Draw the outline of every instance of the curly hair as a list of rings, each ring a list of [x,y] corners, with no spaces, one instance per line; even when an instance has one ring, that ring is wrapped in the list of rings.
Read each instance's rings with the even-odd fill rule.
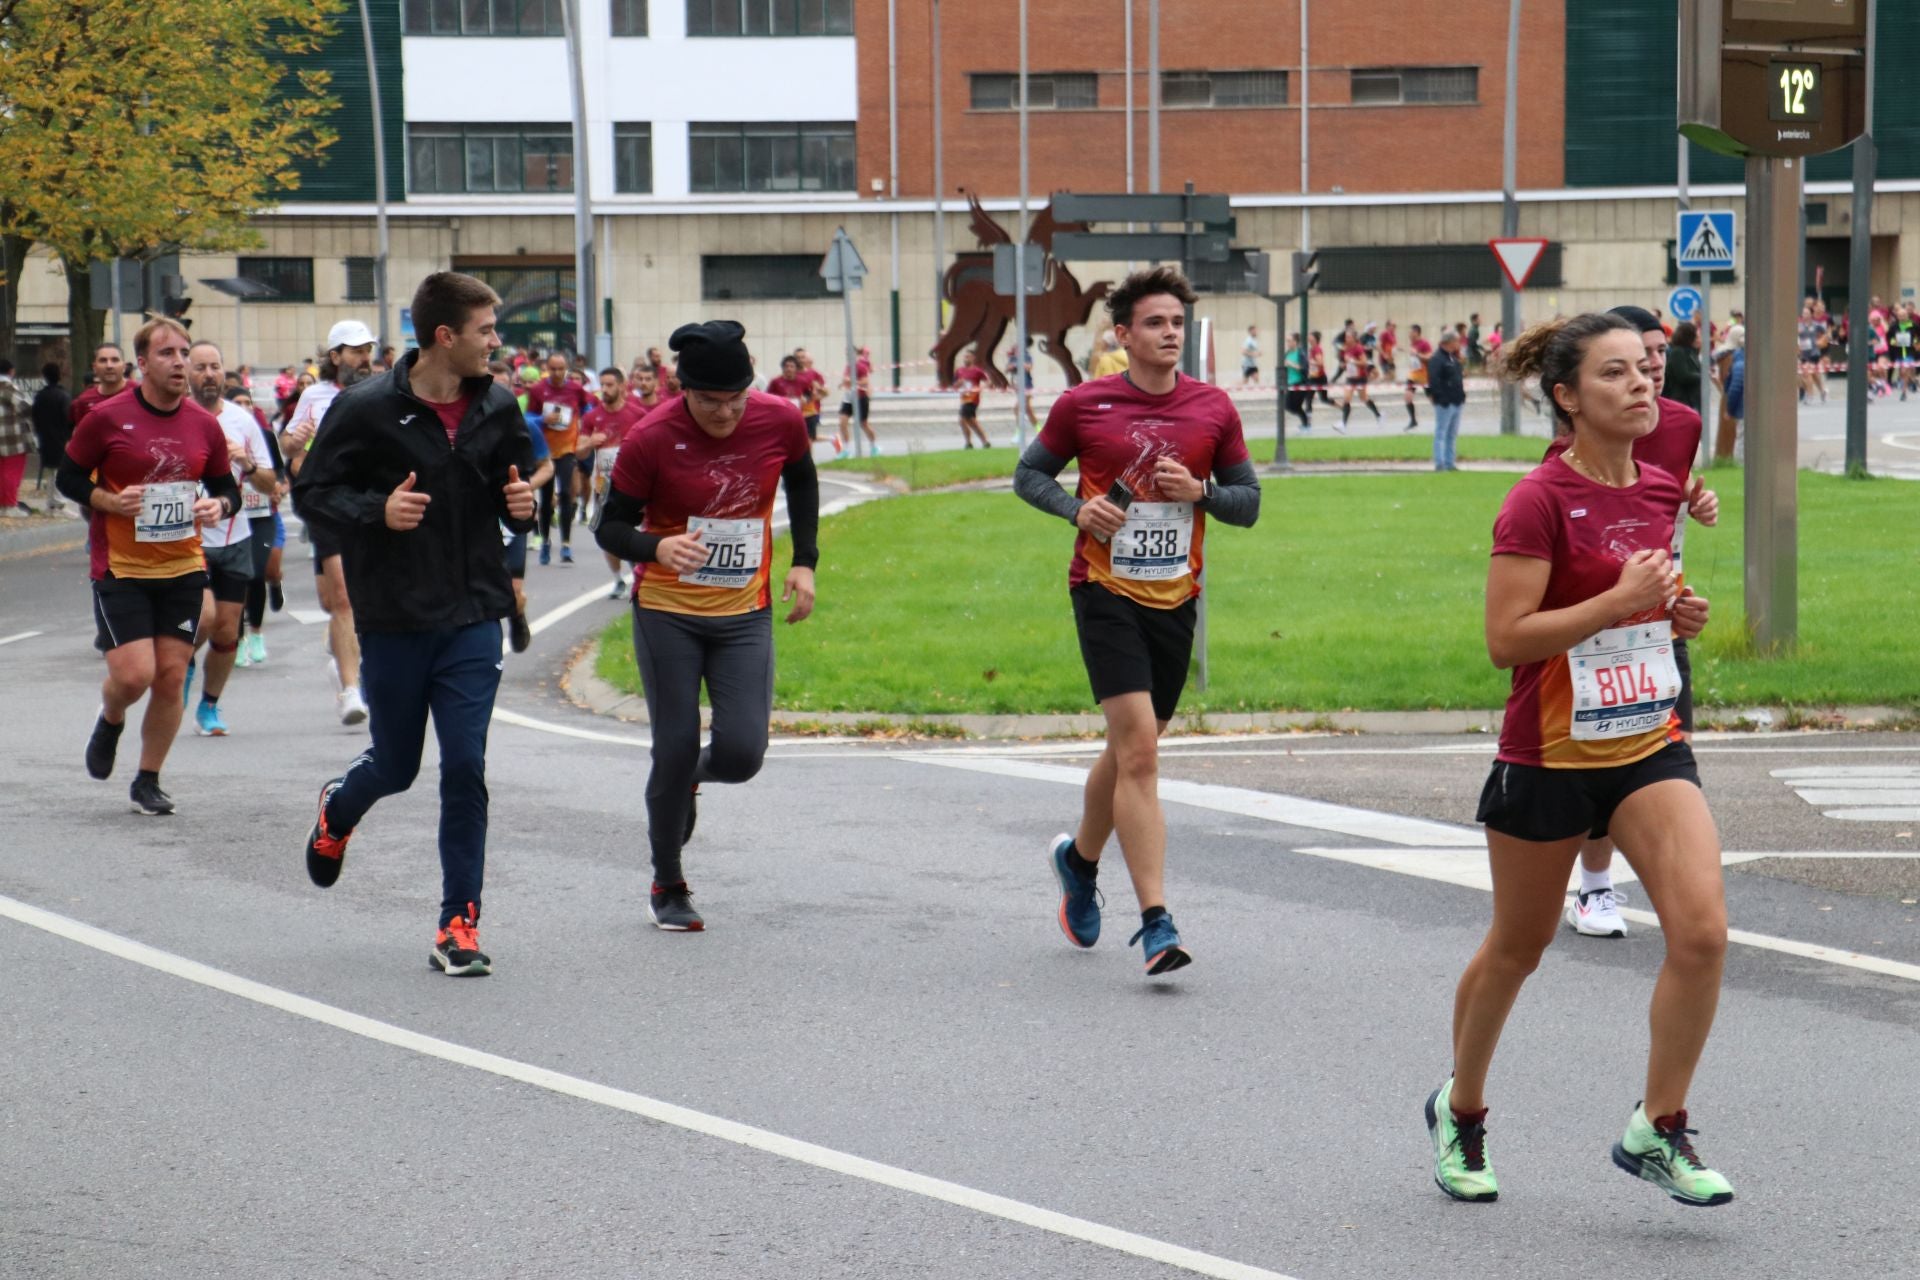
[[[1106,306],[1113,323],[1118,326],[1130,326],[1135,305],[1144,298],[1157,295],[1170,295],[1187,307],[1193,305],[1197,296],[1185,276],[1177,268],[1163,265],[1132,273],[1108,295]]]
[[[1587,313],[1570,317],[1562,317],[1530,327],[1501,348],[1497,372],[1502,381],[1521,383],[1537,378],[1544,397],[1552,404],[1556,418],[1564,429],[1572,429],[1571,417],[1552,395],[1556,386],[1577,386],[1579,366],[1591,342],[1602,334],[1619,331],[1639,335],[1634,323],[1614,313]]]

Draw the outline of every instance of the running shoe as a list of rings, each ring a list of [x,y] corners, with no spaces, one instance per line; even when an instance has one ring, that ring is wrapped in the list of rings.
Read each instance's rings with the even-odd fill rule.
[[[1192,962],[1192,956],[1184,947],[1170,914],[1164,914],[1144,926],[1131,937],[1128,946],[1141,942],[1145,958],[1145,971],[1150,976],[1160,976],[1184,967]]]
[[[320,792],[317,817],[309,833],[305,847],[305,860],[310,879],[319,887],[331,887],[338,879],[343,867],[344,855],[352,832],[336,836],[327,829],[326,806],[331,797],[344,783],[344,777],[337,777],[324,784]]]
[[[265,665],[268,661],[268,654],[263,635],[257,632],[252,632],[246,638],[245,644],[252,666]]]
[[[106,780],[112,773],[117,752],[117,746],[126,724],[113,725],[105,721],[103,708],[98,716],[85,751],[85,764],[89,776],[97,780]]]
[[[1101,897],[1095,881],[1082,878],[1070,865],[1067,857],[1073,843],[1071,835],[1063,833],[1054,838],[1049,847],[1050,862],[1061,890],[1058,919],[1062,931],[1075,946],[1088,949],[1096,944],[1101,930]]]
[[[561,561],[563,565],[572,565],[574,562],[571,550],[570,545],[563,544],[561,548]]]
[[[531,643],[530,627],[524,612],[517,612],[509,619],[509,640],[512,651],[516,653],[525,652]]]
[[[1486,1133],[1484,1121],[1461,1125],[1450,1105],[1452,1078],[1433,1092],[1425,1102],[1425,1117],[1434,1150],[1434,1180],[1441,1190],[1454,1199],[1469,1202],[1491,1202],[1498,1198],[1497,1180],[1486,1152]]]
[[[470,903],[466,916],[457,915],[437,931],[435,944],[429,958],[431,966],[451,976],[484,976],[490,974],[490,958],[479,949],[477,930],[477,914]]]
[[[185,708],[192,705],[190,697],[196,670],[196,660],[191,657],[186,667],[182,693],[182,706]]]
[[[1621,890],[1610,886],[1602,889],[1579,892],[1575,898],[1568,901],[1565,910],[1566,922],[1581,935],[1595,937],[1621,938],[1626,935],[1626,924],[1619,912],[1619,905],[1626,900]]]
[[[200,736],[228,736],[228,730],[217,704],[208,702],[203,699],[195,711],[195,731]]]
[[[690,890],[684,881],[664,888],[656,883],[652,886],[648,908],[649,918],[656,927],[664,931],[695,932],[704,931],[704,921],[690,902]]]
[[[616,576],[613,580],[607,599],[617,601],[622,598],[627,586],[624,578]]]
[[[343,725],[353,726],[364,722],[368,717],[368,708],[357,686],[349,686],[341,691],[337,698],[337,704],[340,721]]]
[[[176,805],[156,782],[136,777],[130,788],[129,796],[134,812],[146,816],[167,816],[175,813]]]
[[[1612,1146],[1612,1161],[1623,1170],[1660,1187],[1677,1203],[1699,1207],[1726,1205],[1734,1199],[1733,1188],[1724,1176],[1705,1166],[1690,1141],[1697,1131],[1687,1128],[1687,1113],[1684,1109],[1667,1118],[1671,1127],[1662,1127],[1647,1116],[1643,1105],[1637,1105],[1621,1141]]]
[[[235,654],[234,665],[238,668],[250,667],[254,665],[251,655],[251,650],[248,642],[251,637],[243,634],[238,643]]]
[[[282,583],[277,581],[269,581],[267,588],[269,609],[273,612],[278,613],[284,609],[284,595]]]
[[[538,563],[543,566],[551,565],[551,546],[543,542],[539,550]]]

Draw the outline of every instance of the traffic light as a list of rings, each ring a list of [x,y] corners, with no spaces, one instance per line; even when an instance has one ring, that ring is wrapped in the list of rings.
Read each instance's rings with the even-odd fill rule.
[[[190,329],[192,321],[186,317],[193,301],[185,294],[186,282],[182,276],[168,275],[161,279],[161,314],[167,318],[175,320]]]
[[[1317,267],[1318,251],[1306,252],[1297,251],[1292,254],[1292,295],[1302,296],[1310,292],[1316,283],[1319,275]]]

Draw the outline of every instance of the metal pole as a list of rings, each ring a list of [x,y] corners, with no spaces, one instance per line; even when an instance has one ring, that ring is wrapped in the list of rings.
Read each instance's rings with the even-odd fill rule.
[[[1514,237],[1518,233],[1517,184],[1517,92],[1519,28],[1521,0],[1510,0],[1506,64],[1505,104],[1503,138],[1503,186],[1502,237]],[[1501,324],[1504,341],[1511,342],[1518,336],[1519,318],[1518,292],[1503,271],[1501,290]],[[1519,431],[1519,388],[1503,380],[1501,384],[1500,430],[1503,435],[1517,435]]]
[[[1161,107],[1160,37],[1160,0],[1148,0],[1148,117],[1148,191],[1156,192],[1160,191],[1161,167],[1160,111]]]
[[[1300,0],[1300,191],[1303,198],[1309,194],[1310,186],[1309,156],[1310,152],[1309,114],[1310,86],[1309,0]],[[1310,405],[1314,392],[1311,384],[1309,300],[1304,293],[1299,296],[1301,317],[1300,321],[1299,346],[1304,378],[1303,383]],[[1311,253],[1311,207],[1303,200],[1300,210],[1300,250],[1304,253]]]
[[[931,0],[931,56],[934,200],[933,221],[933,263],[935,275],[932,297],[936,320],[931,331],[937,338],[946,326],[943,302],[946,242],[944,232],[944,192],[942,100],[940,0]]]
[[[1277,469],[1290,470],[1287,441],[1286,400],[1289,386],[1284,345],[1286,333],[1286,297],[1274,298],[1277,316],[1275,333],[1281,347],[1276,374],[1276,400],[1277,422],[1276,447],[1274,464]],[[1303,375],[1305,371],[1305,357],[1303,351],[1301,357]]]
[[[583,60],[583,40],[579,25],[580,11],[579,0],[561,0],[570,71],[572,106],[573,174],[575,197],[576,284],[576,314],[575,337],[578,357],[588,360],[593,358],[592,334],[597,304],[594,265],[593,227],[591,222],[587,124]]]
[[[1700,333],[1701,367],[1699,408],[1703,424],[1697,460],[1703,463],[1710,458],[1717,426],[1712,413],[1713,397],[1712,373],[1713,359],[1711,292],[1711,271],[1698,273],[1702,303],[1696,319]],[[1690,209],[1690,142],[1683,134],[1676,138],[1676,210],[1683,213]],[[1675,272],[1682,285],[1695,283],[1696,272]],[[1676,255],[1682,247],[1676,242]]]
[[[848,381],[847,396],[854,408],[854,417],[849,427],[852,452],[856,458],[863,456],[863,435],[859,418],[857,355],[851,299],[852,284],[843,270],[841,291],[845,337],[846,366]],[[841,260],[844,264],[848,260],[843,254]]]
[[[889,194],[896,207],[890,217],[890,342],[893,388],[897,391],[901,385],[900,273],[900,218],[897,205],[899,193],[898,71],[897,0],[888,0],[887,10],[888,32],[888,125],[889,147]]]
[[[1745,493],[1745,605],[1748,630],[1762,654],[1778,654],[1792,646],[1797,636],[1797,279],[1799,215],[1803,177],[1799,160],[1750,156],[1746,162],[1748,222]]]
[[[370,93],[373,122],[377,247],[374,270],[377,313],[376,329],[383,346],[392,343],[396,332],[389,324],[388,295],[388,269],[390,249],[386,163],[382,103],[368,0],[359,0],[365,57]]]
[[[110,261],[110,295],[112,310],[112,340],[115,346],[124,350],[122,338],[122,314],[123,304],[120,273],[121,261],[117,253]],[[76,374],[74,381],[77,387],[81,376]],[[70,353],[70,358],[78,359],[78,353]],[[90,364],[91,353],[87,353]]]
[[[1859,477],[1867,473],[1868,362],[1870,358],[1871,245],[1873,189],[1877,167],[1877,145],[1873,138],[1874,52],[1878,0],[1867,0],[1868,53],[1866,59],[1866,130],[1853,144],[1853,192],[1849,276],[1847,409],[1845,453],[1847,475]]]
[[[1024,452],[1029,421],[1029,382],[1027,357],[1028,325],[1026,254],[1029,231],[1029,55],[1028,0],[1019,0],[1018,12],[1019,66],[1019,217],[1016,238],[1016,326],[1015,343],[1016,445]]]
[[[1124,16],[1124,67],[1125,190],[1129,195],[1135,193],[1134,69],[1134,50],[1133,17],[1135,0],[1123,0]]]
[[[242,367],[246,364],[244,340],[244,296],[235,295],[236,324],[235,345],[235,369]],[[251,395],[251,386],[248,391]]]

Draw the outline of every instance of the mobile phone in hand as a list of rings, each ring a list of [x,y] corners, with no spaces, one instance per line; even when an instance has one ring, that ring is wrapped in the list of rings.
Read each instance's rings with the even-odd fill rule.
[[[1123,511],[1127,510],[1134,498],[1132,491],[1127,487],[1123,481],[1117,480],[1112,484],[1106,496],[1107,500],[1112,503]],[[1104,544],[1109,541],[1108,537],[1095,533],[1095,539]]]

